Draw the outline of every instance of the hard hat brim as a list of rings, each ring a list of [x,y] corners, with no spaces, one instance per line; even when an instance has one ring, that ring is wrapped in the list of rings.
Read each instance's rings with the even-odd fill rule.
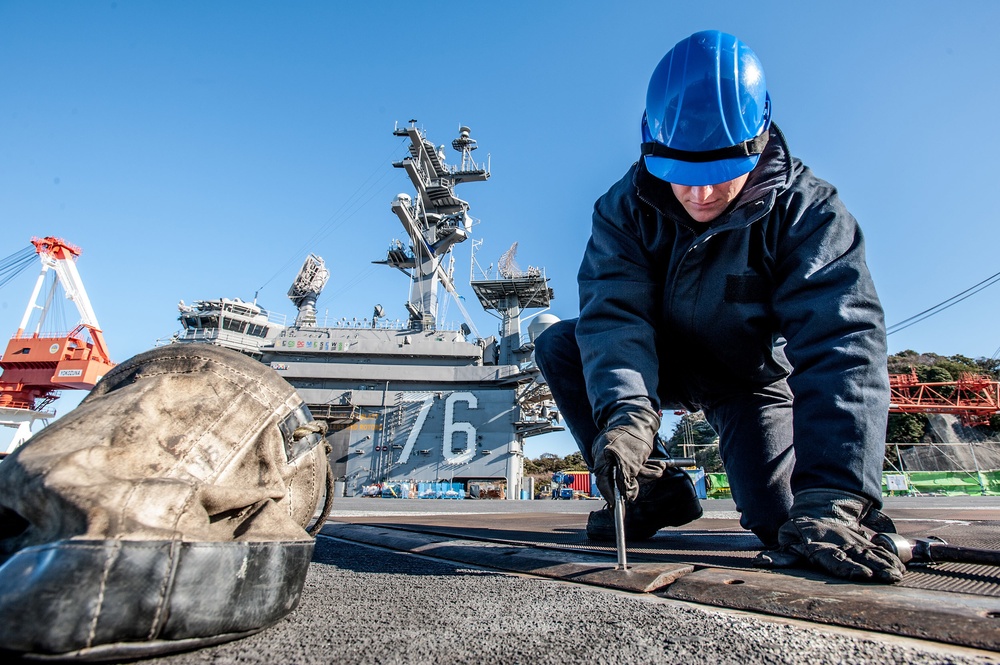
[[[684,186],[699,186],[714,185],[732,180],[750,172],[756,165],[760,156],[754,155],[710,162],[687,162],[661,157],[646,155],[642,158],[649,173],[663,181]]]

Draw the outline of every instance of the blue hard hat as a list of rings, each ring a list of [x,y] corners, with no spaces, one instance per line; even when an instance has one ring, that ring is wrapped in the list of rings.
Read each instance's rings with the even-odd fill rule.
[[[771,108],[762,65],[754,52],[735,36],[717,31],[703,31],[694,34],[675,45],[658,64],[650,78],[642,124],[642,152],[647,170],[655,176],[668,182],[691,186],[711,185],[731,180],[749,172],[754,168],[767,141],[771,117]]]

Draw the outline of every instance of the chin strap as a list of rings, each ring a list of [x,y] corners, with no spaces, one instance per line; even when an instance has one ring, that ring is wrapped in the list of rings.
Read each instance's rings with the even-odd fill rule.
[[[642,154],[654,157],[664,157],[682,162],[715,162],[736,157],[748,157],[762,153],[772,133],[766,130],[753,138],[726,148],[719,148],[715,150],[702,150],[696,151],[671,148],[655,141],[650,141],[642,144]]]
[[[699,163],[719,161],[732,158],[745,157],[761,154],[769,139],[769,131],[767,129],[756,137],[732,146],[718,149],[703,151],[688,151],[676,149],[654,141],[641,143],[641,154],[672,159],[680,161]]]

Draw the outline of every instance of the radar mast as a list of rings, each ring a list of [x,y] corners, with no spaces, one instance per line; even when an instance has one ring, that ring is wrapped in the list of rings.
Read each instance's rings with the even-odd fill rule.
[[[458,184],[487,180],[490,175],[488,164],[481,166],[471,156],[477,146],[468,127],[460,126],[459,137],[452,141],[452,147],[461,154],[460,167],[450,166],[444,160],[444,145],[437,149],[416,125],[416,120],[411,120],[406,128],[395,127],[394,135],[410,138],[409,155],[392,166],[404,169],[416,189],[416,198],[401,193],[393,200],[391,208],[399,219],[410,240],[408,249],[399,240],[390,248],[386,260],[377,262],[395,267],[409,275],[412,281],[407,309],[410,315],[410,326],[416,330],[433,330],[437,326],[439,282],[449,292],[456,294],[452,277],[442,264],[454,245],[469,238],[473,221],[469,214],[469,203],[455,196],[454,189]],[[457,297],[456,302],[470,326],[475,326]]]
[[[516,354],[521,351],[520,336],[520,315],[527,308],[547,308],[554,296],[543,269],[532,266],[522,272],[515,261],[518,243],[514,242],[498,261],[498,276],[494,278],[487,269],[484,279],[470,281],[471,285],[484,309],[497,311],[501,319],[500,332],[501,336],[499,364],[504,365],[517,363]]]

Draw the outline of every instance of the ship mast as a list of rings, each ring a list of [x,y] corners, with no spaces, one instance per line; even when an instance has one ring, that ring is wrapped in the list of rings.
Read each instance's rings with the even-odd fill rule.
[[[454,282],[442,263],[454,245],[466,240],[471,232],[472,220],[468,213],[470,204],[454,195],[454,187],[465,182],[486,181],[490,175],[488,164],[481,168],[471,156],[477,147],[468,127],[460,127],[460,136],[452,141],[452,147],[461,154],[461,164],[456,167],[445,164],[444,145],[437,149],[416,126],[416,120],[411,120],[407,127],[394,129],[394,135],[409,137],[409,156],[392,165],[406,171],[417,192],[415,200],[406,194],[399,194],[391,204],[410,240],[408,251],[400,242],[390,248],[387,259],[379,262],[398,268],[410,276],[412,281],[407,309],[410,314],[410,327],[415,330],[434,330],[437,325],[438,303],[438,284],[443,285],[448,292],[455,293]],[[474,325],[459,301],[455,299],[470,325]]]

